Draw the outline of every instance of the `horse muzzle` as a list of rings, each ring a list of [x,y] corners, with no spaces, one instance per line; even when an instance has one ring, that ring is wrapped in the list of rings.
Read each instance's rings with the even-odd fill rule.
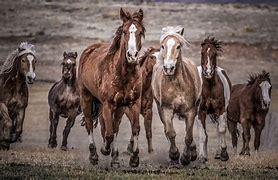
[[[27,83],[29,84],[33,84],[36,78],[36,77],[35,73],[27,73],[26,78]]]
[[[262,105],[262,109],[267,109],[271,106],[270,105],[271,100],[263,100]]]
[[[175,65],[171,64],[166,64],[168,65],[163,65],[163,70],[165,75],[173,75],[175,72]]]

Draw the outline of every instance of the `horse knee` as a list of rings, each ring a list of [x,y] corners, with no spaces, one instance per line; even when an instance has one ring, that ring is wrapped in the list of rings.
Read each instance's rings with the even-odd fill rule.
[[[222,133],[226,133],[226,125],[223,123],[219,123],[218,130],[219,128],[219,133],[224,134]]]
[[[176,132],[173,130],[170,130],[166,131],[166,136],[170,139],[177,137],[176,136]]]

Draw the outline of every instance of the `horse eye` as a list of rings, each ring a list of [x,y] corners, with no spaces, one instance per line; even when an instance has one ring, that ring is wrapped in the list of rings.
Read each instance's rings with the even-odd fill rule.
[[[35,63],[38,61],[34,60],[34,64]]]
[[[22,59],[22,62],[25,63],[27,61],[24,59]]]
[[[161,45],[161,48],[164,49],[164,45]]]
[[[179,45],[178,44],[177,49],[180,49],[181,46]]]
[[[123,31],[123,34],[126,35],[126,31]]]

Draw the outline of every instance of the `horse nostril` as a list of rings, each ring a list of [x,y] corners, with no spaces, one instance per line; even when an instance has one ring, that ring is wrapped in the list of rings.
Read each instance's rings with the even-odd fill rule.
[[[127,51],[127,56],[130,57],[131,57],[131,54],[128,52]]]
[[[175,67],[173,66],[169,69],[172,71],[173,71]]]
[[[137,57],[138,53],[138,51],[135,52],[135,57]]]

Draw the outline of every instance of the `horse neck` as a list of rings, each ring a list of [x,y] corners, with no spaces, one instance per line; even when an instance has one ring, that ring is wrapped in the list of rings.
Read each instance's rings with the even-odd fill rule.
[[[255,104],[261,107],[261,101],[258,95],[258,89],[257,91],[258,86],[257,88],[258,85],[255,83],[251,85],[250,88],[250,95],[253,102]]]
[[[63,82],[67,85],[65,86],[74,87],[75,87],[76,79],[76,73],[73,73],[73,76],[70,78],[66,78],[62,77]]]

